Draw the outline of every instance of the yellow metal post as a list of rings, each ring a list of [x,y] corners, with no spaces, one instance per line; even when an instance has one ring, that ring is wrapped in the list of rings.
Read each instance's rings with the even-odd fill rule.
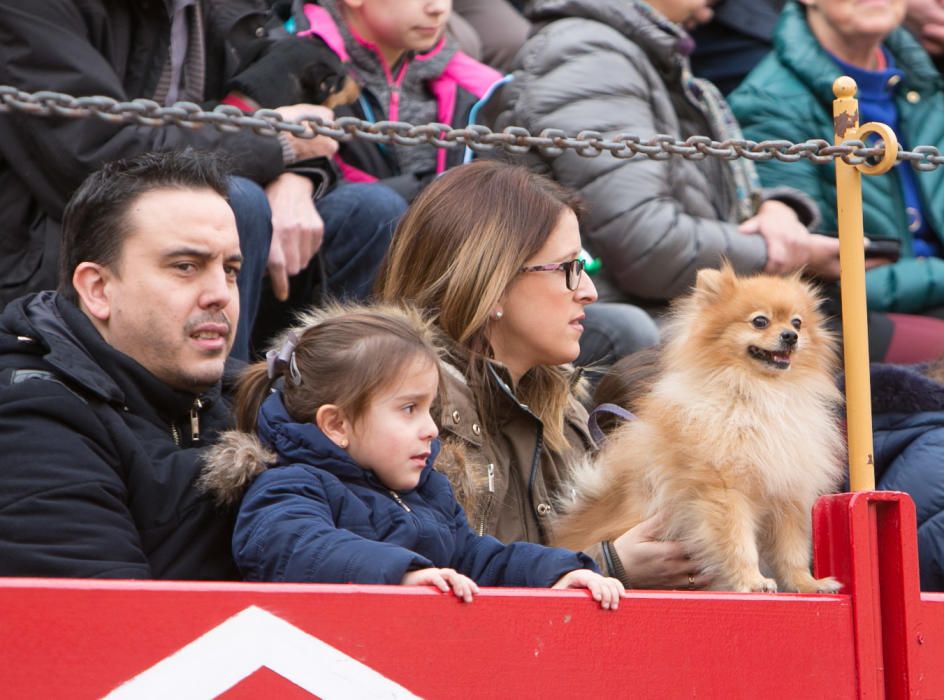
[[[842,318],[850,479],[851,491],[866,491],[875,489],[869,364],[861,180],[861,173],[880,174],[891,168],[896,163],[898,146],[894,132],[884,124],[870,123],[860,127],[855,81],[848,77],[841,77],[834,82],[834,141],[836,145],[849,140],[861,140],[865,133],[876,133],[884,139],[886,153],[879,164],[851,165],[836,158],[837,208],[840,249]]]

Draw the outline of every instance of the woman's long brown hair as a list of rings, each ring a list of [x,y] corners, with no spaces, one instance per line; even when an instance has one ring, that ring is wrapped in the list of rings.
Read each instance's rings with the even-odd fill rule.
[[[376,288],[379,299],[386,302],[409,302],[426,311],[453,344],[452,359],[463,369],[477,399],[480,416],[487,426],[494,412],[493,383],[483,376],[492,353],[488,335],[491,313],[526,261],[541,249],[567,209],[580,213],[575,196],[555,182],[521,167],[487,160],[452,169],[427,186],[411,206],[397,228]],[[564,414],[573,394],[572,371],[567,367],[537,366],[526,373],[515,390],[519,401],[529,406],[543,422],[545,442],[558,453],[568,448],[564,432]]]

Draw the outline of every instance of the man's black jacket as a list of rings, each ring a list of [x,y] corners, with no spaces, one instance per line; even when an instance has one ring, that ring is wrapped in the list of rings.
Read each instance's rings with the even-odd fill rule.
[[[236,575],[230,552],[232,514],[221,511],[193,486],[202,466],[202,452],[230,422],[229,406],[221,400],[219,387],[199,397],[169,388],[129,357],[109,346],[80,309],[53,292],[45,292],[11,302],[0,316],[0,575],[78,577],[183,579],[233,579]],[[198,427],[199,441],[193,438],[192,427]],[[191,421],[193,409],[199,425]]]

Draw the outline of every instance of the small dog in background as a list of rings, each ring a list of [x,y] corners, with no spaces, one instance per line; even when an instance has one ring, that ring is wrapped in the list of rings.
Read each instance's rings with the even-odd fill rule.
[[[256,42],[244,51],[241,66],[226,85],[227,95],[223,102],[251,111],[261,108],[275,108],[303,103],[325,106],[332,109],[356,101],[360,92],[357,84],[348,74],[344,63],[320,37],[310,36],[285,36],[277,40],[265,40]]]
[[[356,101],[360,93],[357,83],[349,76],[345,65],[322,39],[314,35],[304,36],[290,35],[274,40],[265,39],[254,43],[244,51],[242,66],[226,85],[227,93],[222,102],[250,113],[262,108],[274,109],[303,103],[327,107],[333,109]],[[331,189],[341,178],[340,171],[330,157],[320,156],[293,164],[293,172],[307,176],[314,185],[313,197],[317,200]]]
[[[762,275],[739,279],[727,264],[720,270],[701,270],[694,291],[675,305],[658,376],[649,392],[634,403],[637,419],[614,429],[595,463],[575,471],[572,502],[567,504],[554,529],[553,545],[579,550],[617,537],[652,515],[662,514],[664,539],[681,541],[693,558],[693,569],[707,573],[718,590],[774,592],[778,589],[803,592],[837,592],[841,585],[833,578],[815,579],[811,574],[811,510],[816,498],[838,486],[843,472],[844,448],[837,413],[842,398],[835,384],[836,340],[825,328],[815,292],[797,276],[785,278]],[[777,581],[761,573],[761,558]]]

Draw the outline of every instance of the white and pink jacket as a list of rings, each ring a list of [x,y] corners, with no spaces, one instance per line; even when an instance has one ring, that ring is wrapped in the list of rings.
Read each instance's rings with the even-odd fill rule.
[[[322,0],[320,5],[306,3],[304,11],[310,27],[299,35],[316,35],[343,61],[361,89],[361,96],[357,103],[337,109],[337,116],[353,116],[370,121],[407,121],[416,125],[433,121],[459,127],[468,126],[472,110],[502,78],[500,73],[457,50],[445,35],[426,53],[405,55],[395,66],[389,66],[376,46],[359,36],[343,21],[334,0]],[[393,146],[374,144],[360,139],[343,144],[335,159],[345,179],[352,182],[384,182],[411,200],[428,180],[463,160],[463,148],[444,149],[431,146]]]

